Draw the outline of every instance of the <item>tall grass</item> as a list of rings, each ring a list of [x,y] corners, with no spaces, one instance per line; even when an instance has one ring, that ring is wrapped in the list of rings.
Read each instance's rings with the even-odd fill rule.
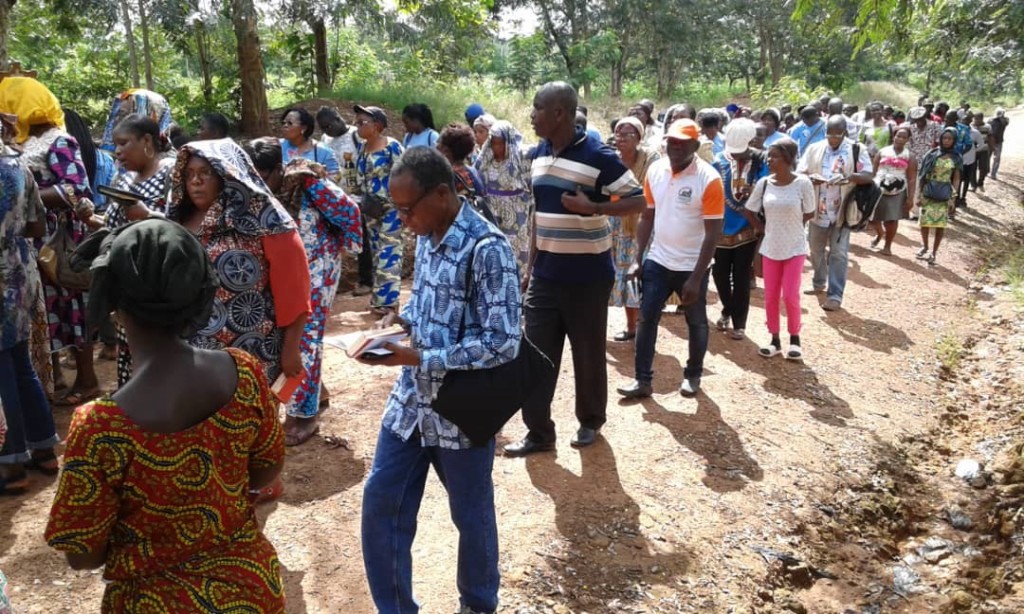
[[[862,109],[869,102],[877,100],[905,110],[917,104],[918,97],[921,95],[918,90],[908,85],[889,81],[863,81],[852,85],[841,93],[844,102],[859,105]]]
[[[451,122],[464,122],[464,112],[467,106],[473,102],[480,103],[488,113],[511,122],[521,131],[527,131],[530,124],[529,120],[532,103],[532,93],[527,98],[486,78],[472,80],[462,80],[449,84],[347,84],[334,89],[331,97],[384,107],[397,111],[414,102],[427,104],[431,109],[437,126],[441,127]]]

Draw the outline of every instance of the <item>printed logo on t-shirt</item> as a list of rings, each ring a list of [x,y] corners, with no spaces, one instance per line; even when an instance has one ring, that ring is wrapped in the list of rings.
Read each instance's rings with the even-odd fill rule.
[[[677,203],[685,206],[690,204],[692,200],[692,188],[687,186],[682,188],[681,188],[677,196]]]

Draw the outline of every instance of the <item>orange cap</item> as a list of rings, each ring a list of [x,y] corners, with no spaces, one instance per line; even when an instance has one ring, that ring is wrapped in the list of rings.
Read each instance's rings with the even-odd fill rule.
[[[664,138],[683,140],[698,140],[700,135],[700,130],[698,124],[692,120],[687,118],[683,118],[673,122],[665,132]]]

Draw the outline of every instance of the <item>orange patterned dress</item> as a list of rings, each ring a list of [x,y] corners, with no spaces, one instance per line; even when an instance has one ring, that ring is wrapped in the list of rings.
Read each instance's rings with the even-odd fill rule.
[[[284,433],[277,419],[277,399],[271,393],[259,361],[239,349],[228,349],[238,367],[238,387],[232,400],[209,418],[185,431],[169,434],[150,433],[135,425],[109,396],[77,409],[68,435],[63,467],[45,536],[50,546],[69,553],[88,553],[107,549],[104,578],[109,582],[100,611],[146,614],[224,612],[261,614],[284,612],[284,595],[276,551],[260,530],[248,497],[250,468],[270,467],[284,460]]]

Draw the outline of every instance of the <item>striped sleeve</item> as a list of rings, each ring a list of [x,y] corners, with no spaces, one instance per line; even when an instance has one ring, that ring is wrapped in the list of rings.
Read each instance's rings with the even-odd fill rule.
[[[616,154],[609,151],[604,153],[600,172],[598,178],[599,185],[603,186],[602,192],[610,196],[618,196],[622,198],[636,196],[642,194],[642,188],[630,169],[623,164]]]

